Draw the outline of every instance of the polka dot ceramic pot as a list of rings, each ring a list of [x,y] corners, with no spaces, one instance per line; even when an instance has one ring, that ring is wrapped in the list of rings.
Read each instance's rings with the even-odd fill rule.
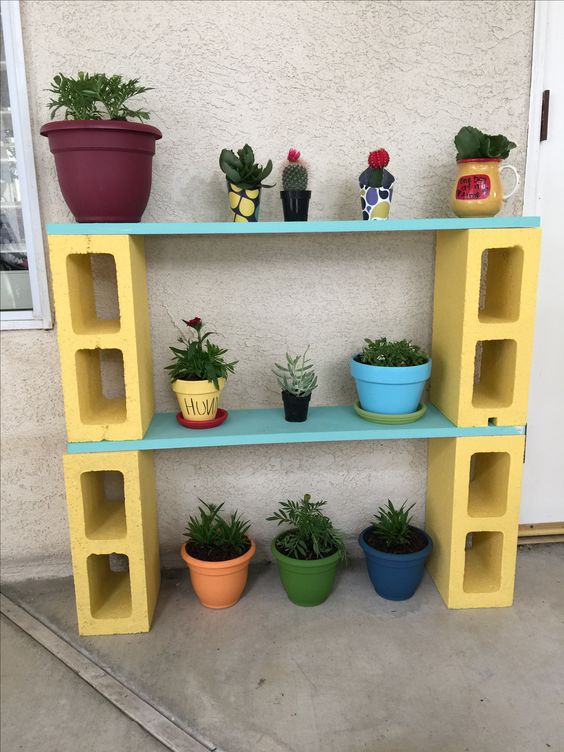
[[[393,182],[387,187],[373,187],[366,185],[361,185],[360,188],[362,215],[363,220],[381,220],[388,219],[393,191]]]
[[[261,187],[250,189],[242,188],[228,181],[228,192],[229,204],[232,216],[234,222],[257,222],[259,213],[260,201]]]

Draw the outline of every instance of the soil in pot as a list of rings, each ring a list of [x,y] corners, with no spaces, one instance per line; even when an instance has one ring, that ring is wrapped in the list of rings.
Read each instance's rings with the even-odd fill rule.
[[[397,554],[407,554],[416,553],[422,550],[428,545],[428,541],[424,534],[418,529],[410,526],[409,531],[409,537],[406,543],[390,547],[386,546],[385,542],[382,537],[373,530],[368,530],[364,535],[364,539],[367,544],[373,548],[384,553]]]
[[[291,422],[303,422],[307,419],[309,403],[311,398],[311,394],[304,396],[298,396],[285,391],[282,391],[282,396],[286,421]]]
[[[250,549],[251,545],[248,540],[244,551],[237,550],[231,546],[225,546],[219,547],[196,543],[192,541],[187,541],[185,545],[185,550],[190,556],[203,561],[217,562],[226,561],[238,558],[246,553]]]

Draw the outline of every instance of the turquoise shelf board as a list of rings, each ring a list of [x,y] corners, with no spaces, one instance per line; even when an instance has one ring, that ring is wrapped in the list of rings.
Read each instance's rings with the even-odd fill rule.
[[[174,413],[156,413],[144,438],[139,440],[68,443],[68,452],[72,454],[102,452],[154,450],[224,446],[376,440],[411,439],[423,439],[476,436],[521,435],[525,433],[525,426],[457,427],[430,403],[426,413],[418,422],[401,425],[381,425],[368,422],[359,417],[351,406],[336,406],[314,407],[310,409],[308,420],[303,423],[290,423],[285,421],[282,408],[267,408],[231,410],[225,423],[213,429],[196,430],[183,427],[178,424]]]
[[[379,221],[350,220],[346,221],[267,222],[247,223],[223,222],[92,223],[46,224],[47,235],[204,235],[325,233],[376,232],[403,231],[403,232],[453,230],[483,229],[531,228],[540,226],[540,217],[510,216],[512,217],[391,219]]]

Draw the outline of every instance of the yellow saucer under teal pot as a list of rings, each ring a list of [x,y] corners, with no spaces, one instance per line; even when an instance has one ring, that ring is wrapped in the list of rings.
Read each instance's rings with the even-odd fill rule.
[[[422,418],[426,411],[426,405],[422,403],[419,405],[418,410],[412,413],[402,414],[386,414],[370,412],[363,409],[360,405],[358,399],[354,405],[355,412],[362,418],[370,422],[386,424],[404,424],[414,422]]]

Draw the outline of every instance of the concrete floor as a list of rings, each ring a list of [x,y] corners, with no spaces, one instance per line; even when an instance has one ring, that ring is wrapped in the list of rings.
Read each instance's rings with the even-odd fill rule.
[[[48,752],[65,752],[69,750],[88,752],[107,752],[112,749],[121,752],[166,752],[166,748],[150,736],[139,726],[130,720],[68,668],[7,619],[1,618],[2,663],[1,667],[2,703],[0,747],[7,752],[27,752],[33,750]]]
[[[360,561],[354,561],[341,575],[327,604],[313,609],[298,608],[286,600],[273,565],[257,566],[252,571],[247,594],[236,607],[222,613],[199,607],[183,571],[169,573],[163,582],[154,628],[146,635],[88,638],[77,637],[71,580],[31,582],[3,587],[6,594],[29,610],[183,727],[230,752],[545,752],[564,752],[564,546],[557,544],[519,549],[515,604],[511,609],[452,611],[447,610],[427,576],[415,597],[406,603],[389,603],[375,596]],[[40,742],[47,718],[55,724],[61,712],[38,679],[51,673],[41,667],[54,658],[31,656],[27,646],[16,659],[9,648],[3,698],[16,692],[6,733],[20,740],[20,747],[7,744],[6,751],[50,747]],[[124,752],[130,748],[120,741],[120,723],[141,730],[123,717],[115,723],[118,742],[110,746]],[[92,746],[58,743],[52,750],[98,750]],[[137,750],[157,750],[147,738],[136,745]],[[24,703],[26,677],[34,702]],[[63,677],[56,691],[77,697],[79,690],[65,693]]]

